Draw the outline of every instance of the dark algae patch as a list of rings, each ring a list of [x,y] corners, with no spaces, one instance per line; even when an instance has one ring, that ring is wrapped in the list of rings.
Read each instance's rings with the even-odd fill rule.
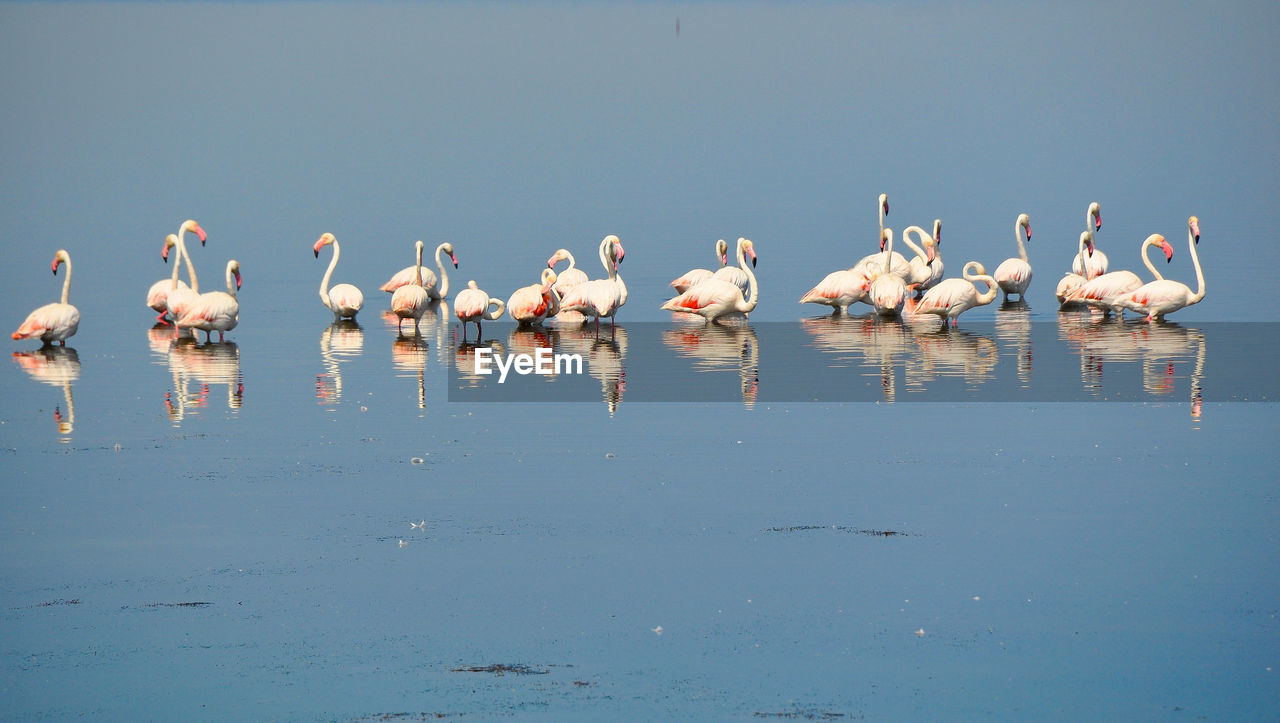
[[[461,667],[453,668],[452,672],[490,673],[497,675],[504,675],[508,673],[519,675],[544,675],[549,674],[550,670],[539,670],[523,664],[516,664],[512,665],[504,664],[493,664],[486,666],[479,666]]]

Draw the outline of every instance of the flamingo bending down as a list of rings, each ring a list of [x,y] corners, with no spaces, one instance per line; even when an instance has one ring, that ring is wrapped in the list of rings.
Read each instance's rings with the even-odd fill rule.
[[[1082,276],[1087,280],[1091,280],[1103,274],[1107,273],[1109,265],[1108,259],[1106,255],[1094,248],[1091,255],[1084,257],[1078,254],[1073,258],[1072,267],[1072,273]],[[1101,229],[1100,207],[1097,202],[1091,202],[1086,212],[1086,230],[1095,233]]]
[[[600,317],[610,317],[612,326],[617,310],[625,303],[627,296],[626,287],[617,271],[618,264],[622,262],[625,252],[617,235],[608,235],[602,241],[599,248],[600,261],[609,274],[608,278],[588,281],[575,286],[561,299],[561,311],[575,311],[584,315],[584,323],[586,317],[594,317],[598,335]]]
[[[1143,285],[1141,278],[1131,271],[1122,270],[1104,274],[1089,281],[1068,294],[1065,300],[1082,302],[1107,313],[1113,311],[1122,317],[1125,308],[1114,303],[1122,296],[1132,293]],[[1140,251],[1144,263],[1158,281],[1163,278],[1147,256],[1147,247],[1152,246],[1160,246],[1166,255],[1166,262],[1170,261],[1173,253],[1172,248],[1161,234],[1152,234],[1141,244]]]
[[[868,296],[876,313],[882,316],[896,316],[900,314],[907,298],[907,287],[901,276],[893,270],[891,262],[892,256],[893,234],[892,229],[886,228],[883,232],[887,250],[883,255],[883,264],[881,272],[872,280],[868,290]]]
[[[175,336],[181,328],[200,329],[206,331],[206,343],[211,342],[211,333],[215,330],[219,331],[219,340],[223,341],[225,332],[234,329],[238,323],[238,304],[236,293],[242,282],[238,261],[229,260],[226,269],[227,292],[217,291],[201,294],[189,304],[179,317],[175,319]]]
[[[558,277],[552,268],[545,268],[541,275],[541,283],[522,287],[513,292],[506,305],[507,312],[523,327],[541,323],[545,319],[558,314],[561,300],[553,287]]]
[[[739,266],[748,277],[749,296],[744,300],[741,290],[736,284],[723,279],[714,277],[697,285],[663,304],[661,309],[702,315],[709,324],[726,314],[736,312],[747,314],[755,308],[758,302],[758,284],[752,269],[758,260],[751,240],[739,237],[737,244],[736,257]],[[746,256],[751,257],[751,267],[746,266]]]
[[[904,280],[915,292],[917,300],[927,290],[942,280],[944,272],[944,267],[940,254],[937,250],[940,244],[941,220],[936,218],[933,224],[933,236],[927,236],[922,228],[912,225],[903,230],[902,241],[917,255],[910,259],[908,275]],[[909,235],[914,232],[921,240],[923,250],[912,242]]]
[[[490,297],[485,291],[479,290],[475,281],[470,279],[466,288],[456,295],[454,303],[456,317],[462,322],[463,339],[466,339],[466,323],[470,321],[476,323],[477,333],[477,342],[482,337],[481,320],[494,320],[501,317],[505,309],[505,302],[498,298]],[[490,306],[497,306],[493,311],[489,311]]]
[[[1021,231],[1026,231],[1026,243],[1031,240],[1032,233],[1028,214],[1023,213],[1018,216],[1015,226],[1015,236],[1019,257],[1006,259],[997,267],[993,276],[1003,292],[1006,302],[1011,294],[1018,294],[1020,300],[1025,299],[1025,290],[1029,287],[1032,277],[1032,268],[1029,263]]]
[[[976,261],[969,261],[962,269],[962,279],[946,279],[928,291],[914,309],[917,314],[929,313],[942,317],[946,326],[946,320],[950,318],[952,326],[958,326],[958,316],[969,309],[991,303],[998,294],[998,284],[992,276],[986,274],[984,266]],[[988,285],[987,292],[978,293],[976,284],[979,280]]]
[[[682,293],[695,285],[713,277],[716,272],[707,269],[697,268],[689,271],[669,283],[674,289],[677,294]],[[715,245],[715,252],[721,268],[725,268],[727,261],[727,252],[728,244],[724,239],[718,239]]]
[[[413,318],[415,334],[419,333],[419,322],[432,300],[431,296],[423,284],[423,271],[421,262],[424,245],[420,239],[415,244],[416,263],[412,268],[415,272],[414,277],[411,282],[395,288],[391,301],[391,309],[399,318],[397,326],[398,335],[402,333],[401,327],[404,319]],[[445,277],[445,289],[447,292],[447,277]],[[440,253],[437,249],[437,258]]]
[[[1067,273],[1058,283],[1055,291],[1055,295],[1061,307],[1066,307],[1075,303],[1067,300],[1071,292],[1088,282],[1082,275],[1075,273]],[[1093,253],[1093,235],[1092,231],[1087,230],[1081,233],[1079,240],[1078,259]]]
[[[560,248],[548,259],[547,267],[553,269],[556,264],[563,260],[568,260],[569,266],[562,272],[558,273],[554,288],[562,299],[571,289],[581,283],[588,281],[588,275],[580,269],[576,268],[576,262],[574,256],[566,249]]]
[[[168,312],[167,297],[171,288],[175,286],[181,289],[189,289],[188,285],[179,279],[166,277],[154,283],[147,292],[147,306],[158,313],[156,320],[159,324],[168,324],[166,317]],[[173,234],[168,234],[165,240],[165,244],[162,250],[162,258],[167,264],[169,249],[177,245],[177,236]],[[180,260],[175,260],[173,275],[176,278],[180,265]]]
[[[46,304],[32,311],[12,335],[12,340],[40,338],[44,346],[56,341],[65,347],[65,340],[77,333],[80,314],[77,308],[69,303],[69,290],[72,269],[70,257],[66,250],[58,249],[52,262],[52,271],[56,276],[59,264],[66,264],[67,271],[64,280],[60,302]]]
[[[322,279],[319,291],[319,295],[324,305],[332,311],[336,321],[348,318],[354,320],[363,303],[363,293],[353,284],[338,284],[330,288],[328,284],[340,257],[340,247],[333,234],[325,232],[313,246],[314,256],[318,258],[320,249],[327,245],[333,245],[333,256]]]
[[[458,261],[451,243],[446,242],[439,244],[435,251],[435,260],[439,275],[438,284],[436,273],[426,268],[420,268],[420,264],[406,267],[395,274],[379,289],[393,294],[400,288],[410,285],[419,285],[423,287],[431,300],[438,300],[448,297],[449,283],[446,268],[442,262],[441,253],[446,252],[456,270],[458,266]]]
[[[165,303],[171,318],[175,320],[184,313],[186,309],[199,295],[199,285],[190,256],[185,245],[185,235],[188,230],[195,233],[203,246],[206,241],[207,236],[203,229],[193,220],[188,219],[180,225],[176,239],[176,248],[186,267],[189,279],[189,288],[181,289],[177,287],[178,263],[175,259],[175,266],[171,279],[170,289],[166,297]],[[162,250],[162,256],[167,259],[166,252]]]
[[[1198,239],[1200,234],[1198,218],[1192,215],[1188,220],[1188,244],[1197,279],[1197,291],[1193,294],[1189,287],[1183,283],[1170,280],[1159,279],[1141,286],[1135,291],[1122,297],[1115,302],[1117,306],[1146,314],[1147,320],[1153,322],[1172,312],[1201,301],[1205,295],[1205,282],[1197,252]]]
[[[833,307],[833,316],[847,311],[847,307],[859,301],[865,301],[869,283],[867,277],[858,271],[845,269],[830,273],[800,299],[798,303],[813,303],[827,305]]]

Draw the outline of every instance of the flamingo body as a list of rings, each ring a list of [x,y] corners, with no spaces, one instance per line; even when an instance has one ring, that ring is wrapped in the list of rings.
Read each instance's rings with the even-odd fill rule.
[[[625,253],[617,235],[608,235],[600,244],[599,253],[602,264],[608,272],[610,278],[587,281],[572,287],[562,298],[560,304],[561,312],[579,312],[584,318],[591,317],[596,320],[597,331],[600,317],[614,319],[617,311],[626,301],[626,288],[621,277],[617,272],[617,266],[623,260]]]
[[[227,265],[226,276],[228,292],[217,291],[201,294],[188,304],[179,316],[175,318],[175,333],[182,328],[200,329],[206,331],[206,342],[211,341],[211,332],[217,330],[222,342],[225,332],[234,329],[238,323],[238,301],[235,294],[242,284],[238,261],[232,260]]]
[[[863,274],[850,270],[840,270],[829,274],[801,298],[799,303],[812,303],[830,306],[838,312],[859,301],[866,300],[869,283]]]
[[[549,268],[542,271],[542,283],[522,287],[513,292],[506,305],[507,313],[521,325],[539,324],[546,318],[559,312],[559,300],[554,290],[554,284],[557,280],[557,275]]]
[[[750,297],[745,300],[739,286],[721,278],[712,278],[688,290],[663,304],[661,309],[696,314],[702,316],[709,322],[714,322],[723,315],[736,312],[746,314],[754,309],[758,301],[758,288],[754,274],[747,270]],[[757,258],[751,241],[740,237],[737,248],[737,257],[740,267],[745,269],[745,257],[750,256],[753,266]]]
[[[420,320],[433,299],[423,285],[421,261],[424,243],[420,240],[415,242],[416,265],[412,267],[415,273],[412,282],[394,289],[391,301],[391,310],[399,318],[397,329],[400,333],[403,320],[411,318],[414,322],[415,331],[418,330]]]
[[[69,290],[72,270],[70,257],[66,250],[58,249],[52,262],[52,271],[56,276],[59,265],[64,264],[68,267],[64,279],[60,302],[49,303],[33,310],[11,336],[13,340],[28,339],[39,339],[46,345],[56,341],[65,346],[65,340],[77,333],[80,316],[78,309],[69,303]]]
[[[319,292],[322,303],[334,313],[335,321],[343,319],[354,319],[363,304],[363,294],[355,285],[344,283],[329,287],[329,281],[340,257],[340,246],[332,233],[324,233],[313,246],[314,255],[318,258],[320,249],[327,245],[332,245],[334,250],[332,259],[322,279]]]
[[[1172,280],[1158,279],[1142,286],[1130,293],[1120,297],[1114,303],[1119,307],[1146,314],[1147,321],[1155,321],[1168,314],[1197,303],[1203,299],[1205,294],[1204,278],[1196,249],[1199,237],[1198,217],[1192,215],[1188,220],[1188,244],[1196,273],[1198,286],[1197,291],[1193,292],[1186,284]]]
[[[918,314],[933,314],[950,321],[953,326],[958,324],[958,316],[970,309],[991,303],[997,295],[998,286],[993,277],[985,275],[985,270],[980,263],[972,261],[965,265],[962,279],[946,279],[928,291],[912,311]],[[989,285],[986,293],[978,293],[975,281],[981,281]],[[970,276],[970,268],[974,268],[974,273]]]
[[[692,287],[713,277],[717,272],[707,269],[697,268],[689,271],[668,284],[675,290],[677,294],[682,293]],[[726,263],[727,243],[722,239],[718,239],[715,245],[715,254],[722,270]]]
[[[457,294],[454,301],[455,314],[463,326],[463,335],[465,339],[465,326],[467,322],[475,322],[477,327],[477,339],[479,339],[481,331],[480,321],[485,320],[493,320],[499,318],[504,312],[505,304],[501,299],[489,297],[487,293],[479,289],[475,281],[468,281],[468,287]],[[490,311],[489,306],[496,306],[496,310]]]

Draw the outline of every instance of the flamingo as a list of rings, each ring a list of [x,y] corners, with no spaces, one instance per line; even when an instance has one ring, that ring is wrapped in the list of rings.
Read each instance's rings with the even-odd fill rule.
[[[59,264],[66,264],[67,271],[64,280],[60,302],[46,304],[32,311],[15,332],[11,335],[14,340],[39,338],[45,347],[56,341],[65,348],[65,340],[77,333],[80,316],[78,309],[69,303],[69,291],[72,269],[70,257],[66,250],[58,249],[52,262],[52,271],[56,276]]]
[[[431,296],[423,284],[423,271],[421,263],[424,243],[420,240],[415,243],[416,264],[412,268],[416,271],[412,281],[395,289],[391,301],[392,311],[399,317],[397,325],[398,334],[402,333],[401,327],[404,319],[413,318],[415,334],[419,333],[419,322],[432,300]],[[447,292],[447,275],[444,282],[444,288]],[[437,252],[437,261],[440,251],[438,247]]]
[[[891,269],[893,237],[892,229],[886,228],[883,232],[882,245],[886,245],[886,250],[883,256],[883,271],[873,279],[868,290],[868,295],[876,313],[882,316],[897,316],[902,311],[907,295],[906,285],[902,278]]]
[[[1188,244],[1197,279],[1197,291],[1193,294],[1189,287],[1183,283],[1170,280],[1159,279],[1141,286],[1135,291],[1118,299],[1115,303],[1120,307],[1147,314],[1146,320],[1153,323],[1168,314],[1201,301],[1205,295],[1205,282],[1197,252],[1198,239],[1200,234],[1198,218],[1192,215],[1188,220]]]
[[[909,271],[904,280],[914,290],[917,299],[928,289],[933,287],[943,278],[944,266],[940,255],[937,250],[940,244],[941,220],[936,218],[933,224],[933,236],[927,236],[922,228],[912,225],[903,230],[902,241],[917,255],[909,260]],[[909,235],[913,232],[922,239],[923,250],[912,243]]]
[[[928,291],[914,309],[917,314],[928,313],[943,317],[945,326],[947,318],[951,320],[951,326],[958,326],[958,316],[969,309],[991,303],[998,294],[998,284],[993,277],[987,275],[984,266],[976,261],[969,261],[962,269],[962,279],[946,279]],[[978,293],[976,284],[979,280],[986,283],[989,289],[984,293]]]
[[[195,220],[188,219],[181,224],[178,230],[176,245],[179,254],[182,258],[188,273],[190,287],[186,289],[177,288],[178,267],[176,259],[169,292],[166,297],[166,305],[171,318],[176,320],[199,295],[198,281],[188,252],[185,246],[185,237],[187,230],[195,233],[203,246],[206,241],[207,235]],[[162,250],[162,258],[167,256]]]
[[[869,277],[874,276],[874,269],[879,266],[880,254],[884,249],[883,237],[884,225],[884,218],[889,212],[887,194],[881,193],[878,199],[879,237],[882,251],[863,257],[849,270],[856,271],[862,270]],[[892,260],[895,268],[907,263],[903,255],[899,254]],[[872,271],[867,271],[868,267]]]
[[[440,244],[435,251],[435,260],[439,275],[439,284],[436,274],[429,269],[423,268],[419,271],[420,265],[406,267],[395,274],[379,288],[383,291],[393,293],[400,288],[409,285],[419,285],[423,287],[431,300],[439,300],[447,297],[449,286],[449,282],[446,269],[441,260],[441,252],[447,253],[456,270],[458,266],[458,261],[451,243],[447,242]]]
[[[340,256],[340,247],[334,236],[326,231],[312,247],[316,259],[322,247],[331,244],[334,250],[332,259],[322,279],[319,291],[319,295],[324,305],[332,311],[336,321],[348,318],[354,320],[363,303],[363,294],[356,286],[344,283],[329,287],[329,282]]]
[[[1077,273],[1068,272],[1059,282],[1055,291],[1055,295],[1061,307],[1065,308],[1076,303],[1067,301],[1067,295],[1089,281]],[[1089,229],[1080,234],[1077,259],[1093,253],[1093,233]]]
[[[1072,267],[1072,273],[1082,276],[1087,280],[1091,280],[1103,274],[1107,273],[1109,264],[1107,256],[1095,248],[1090,256],[1084,257],[1078,254],[1073,258]],[[1097,202],[1091,202],[1086,213],[1086,229],[1095,233],[1101,229],[1100,207]]]
[[[1093,279],[1069,293],[1066,297],[1067,301],[1079,301],[1108,313],[1112,311],[1123,317],[1123,307],[1116,305],[1115,301],[1121,297],[1135,291],[1143,285],[1141,278],[1131,271],[1122,270],[1104,274]],[[1170,261],[1173,253],[1172,248],[1161,234],[1152,234],[1143,241],[1140,251],[1143,261],[1157,281],[1163,278],[1147,256],[1147,247],[1152,246],[1160,246],[1166,255],[1166,262]]]
[[[801,297],[798,303],[813,303],[827,305],[833,308],[832,315],[838,315],[847,311],[847,307],[856,302],[865,300],[869,284],[867,277],[861,272],[848,269],[831,272],[814,287]]]
[[[553,287],[557,279],[557,274],[550,268],[545,268],[541,275],[541,283],[522,287],[513,292],[506,305],[507,312],[523,327],[541,323],[544,319],[555,315],[559,312],[560,304],[559,296]]]
[[[189,304],[179,317],[175,319],[175,337],[180,328],[200,329],[206,331],[206,343],[210,343],[212,330],[218,330],[220,342],[224,340],[224,333],[233,329],[238,323],[238,304],[236,293],[242,282],[238,261],[233,259],[227,262],[226,273],[227,292],[215,291],[202,294]]]
[[[1029,287],[1032,277],[1032,268],[1029,263],[1021,231],[1026,231],[1026,243],[1031,240],[1032,233],[1028,214],[1023,213],[1018,216],[1015,225],[1015,238],[1019,254],[1018,258],[1009,258],[1002,262],[995,270],[994,277],[1003,292],[1006,302],[1011,294],[1018,294],[1020,300],[1025,298],[1025,290]]]
[[[168,312],[167,299],[170,289],[175,286],[182,289],[189,289],[188,284],[176,278],[180,265],[179,259],[174,261],[173,278],[164,278],[154,283],[150,288],[147,295],[147,306],[158,312],[156,320],[159,324],[168,325],[166,317]],[[162,258],[167,264],[169,249],[177,245],[177,236],[173,234],[167,234],[162,252]]]
[[[672,281],[668,284],[674,288],[677,294],[682,293],[693,286],[714,276],[716,272],[705,269],[697,268],[689,271]],[[727,262],[727,253],[728,243],[723,239],[718,239],[715,245],[715,252],[721,268],[724,268]]]
[[[737,286],[745,300],[749,294],[749,278],[741,265],[737,266],[730,266],[726,265],[714,272],[713,278],[725,281]],[[727,243],[724,248],[727,253]]]
[[[598,279],[581,283],[573,287],[561,300],[561,310],[579,312],[586,316],[594,317],[598,334],[600,316],[610,317],[613,326],[616,312],[625,303],[627,295],[625,284],[616,269],[626,255],[617,235],[608,235],[602,241],[599,248],[600,261],[609,274],[608,279]]]
[[[563,260],[568,260],[569,264],[565,271],[558,273],[557,280],[554,286],[555,291],[563,298],[573,287],[588,280],[587,274],[580,269],[576,268],[576,262],[573,256],[567,249],[561,248],[556,251],[549,259],[547,263],[548,268],[554,269],[555,265]]]
[[[758,302],[758,284],[755,276],[751,269],[756,265],[757,257],[751,240],[739,237],[737,244],[736,255],[739,267],[748,275],[749,296],[744,300],[740,288],[735,284],[715,277],[701,283],[663,304],[661,309],[697,314],[703,316],[707,323],[715,323],[718,318],[728,313],[738,312],[747,314],[755,308]],[[748,255],[751,259],[752,266],[747,268],[745,259]]]
[[[505,302],[499,298],[491,297],[484,291],[479,290],[474,280],[469,280],[467,288],[457,294],[454,303],[456,317],[462,322],[463,339],[466,339],[466,323],[470,321],[476,323],[477,333],[477,342],[482,337],[481,320],[495,320],[501,317],[505,309]],[[493,311],[489,311],[490,306],[497,306]]]

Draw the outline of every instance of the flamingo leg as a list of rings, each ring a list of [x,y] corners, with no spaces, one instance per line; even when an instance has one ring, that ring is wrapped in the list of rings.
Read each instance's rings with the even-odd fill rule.
[[[165,317],[166,312],[161,312],[157,315],[156,320],[157,322],[163,324],[169,324]]]

